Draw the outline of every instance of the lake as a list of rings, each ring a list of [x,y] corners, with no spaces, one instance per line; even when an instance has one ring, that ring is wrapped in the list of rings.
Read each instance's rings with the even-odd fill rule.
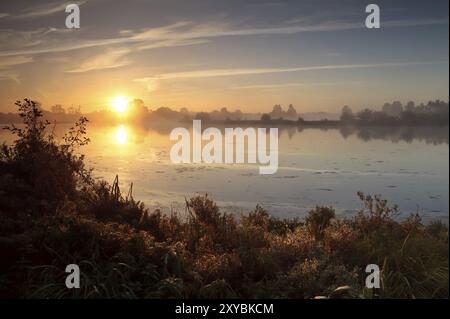
[[[118,173],[122,192],[126,193],[132,182],[134,198],[142,201],[152,209],[160,208],[165,212],[177,211],[183,214],[185,198],[206,193],[225,210],[237,213],[245,213],[259,204],[275,216],[286,217],[304,216],[307,211],[317,205],[333,206],[338,214],[352,216],[361,208],[361,203],[356,194],[358,190],[368,194],[381,194],[391,205],[398,204],[402,218],[416,211],[422,215],[424,220],[439,219],[448,223],[449,211],[449,159],[448,128],[401,128],[375,127],[359,129],[343,128],[313,128],[279,127],[279,168],[277,173],[272,175],[259,175],[258,164],[172,164],[169,157],[170,149],[174,142],[169,140],[170,127],[162,125],[150,128],[127,125],[111,126],[89,126],[88,131],[91,143],[82,149],[89,167],[94,168],[94,176],[112,182]],[[11,141],[11,137],[4,130],[0,135],[1,141]]]

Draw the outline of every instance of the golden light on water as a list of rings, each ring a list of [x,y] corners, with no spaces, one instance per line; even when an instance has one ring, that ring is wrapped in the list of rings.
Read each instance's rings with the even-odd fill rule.
[[[122,145],[127,143],[128,141],[128,133],[127,129],[124,125],[120,125],[117,129],[115,133],[115,139],[116,143]]]
[[[129,103],[127,98],[123,96],[118,96],[114,98],[113,99],[111,105],[116,112],[119,113],[123,114],[127,112],[128,108],[128,103]]]

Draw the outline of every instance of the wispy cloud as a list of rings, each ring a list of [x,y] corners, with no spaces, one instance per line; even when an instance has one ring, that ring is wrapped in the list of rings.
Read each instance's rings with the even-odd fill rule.
[[[262,68],[240,69],[221,69],[201,70],[182,72],[167,73],[159,74],[154,76],[135,79],[136,82],[144,82],[157,80],[176,79],[184,79],[203,78],[227,76],[235,76],[252,75],[276,73],[296,72],[307,71],[333,70],[344,69],[353,69],[370,68],[389,67],[410,66],[448,63],[448,61],[437,61],[435,62],[416,62],[367,64],[354,64],[332,65],[324,65],[300,67],[278,68]]]
[[[14,57],[10,57],[2,58],[0,61],[0,70],[5,69],[22,64],[28,63],[33,61],[33,58],[31,57],[20,56],[16,56]]]
[[[16,66],[23,64],[32,62],[33,60],[31,57],[17,56],[13,57],[10,57],[4,58],[0,60],[0,81],[9,80],[15,81],[15,82],[19,83],[20,81],[19,79],[19,75],[17,71],[12,69]]]
[[[170,25],[154,28],[145,29],[136,31],[130,30],[124,30],[120,32],[118,37],[89,40],[70,41],[60,41],[55,44],[49,39],[38,46],[31,48],[22,47],[18,46],[14,49],[4,50],[0,51],[0,56],[23,55],[63,52],[102,46],[139,44],[139,49],[153,49],[172,46],[191,45],[204,43],[210,39],[222,37],[244,36],[285,35],[307,32],[321,32],[340,31],[364,28],[363,23],[345,22],[327,22],[309,25],[292,25],[269,28],[238,28],[225,24],[217,24],[213,23],[205,24],[195,24],[188,22],[179,22]],[[448,19],[429,19],[425,20],[408,20],[386,21],[382,24],[384,28],[434,25],[448,24]]]
[[[186,46],[202,44],[208,43],[211,41],[204,39],[189,39],[185,40],[173,39],[172,40],[168,40],[160,41],[153,43],[144,44],[137,46],[136,50],[145,50],[161,48],[175,47]]]
[[[14,15],[7,15],[13,19],[22,19],[49,16],[57,13],[64,12],[66,7],[69,3],[63,2],[57,1],[59,2],[54,2],[43,4],[26,9],[22,12],[18,14]],[[80,1],[75,1],[69,2],[76,4],[81,5],[87,2],[89,0],[78,0]]]
[[[241,90],[254,89],[258,90],[259,89],[280,89],[296,87],[300,87],[323,86],[329,86],[347,84],[345,85],[352,84],[358,84],[361,82],[340,81],[338,82],[324,82],[294,83],[275,83],[263,84],[249,85],[245,85],[229,87],[228,89],[233,90]]]
[[[76,50],[107,46],[130,45],[136,45],[134,49],[140,51],[153,49],[203,44],[209,42],[207,39],[172,38],[156,37],[153,39],[148,39],[136,37],[128,32],[130,31],[124,31],[120,33],[123,37],[99,39],[93,40],[64,41],[62,38],[57,42],[53,41],[52,34],[59,35],[68,32],[68,29],[61,29],[50,28],[28,31],[0,30],[0,44],[5,47],[16,47],[13,49],[0,51],[0,57],[19,55],[30,55],[50,53],[61,53]],[[160,30],[165,28],[156,28]]]
[[[5,71],[0,70],[0,81],[10,80],[14,81],[18,83],[20,83],[19,76],[16,72],[9,70],[3,70]]]
[[[269,28],[232,28],[224,24],[217,25],[213,24],[193,25],[187,22],[180,22],[165,27],[155,28],[145,30],[134,33],[130,32],[130,40],[141,41],[155,40],[211,38],[233,36],[249,36],[270,35],[293,34],[307,32],[315,32],[338,31],[366,28],[363,22],[325,22],[317,24],[303,25],[293,25]],[[387,21],[383,22],[383,28],[416,26],[433,25],[448,24],[448,19],[424,19],[422,20],[405,20]]]
[[[119,50],[111,50],[92,57],[81,63],[80,67],[66,71],[72,73],[79,73],[98,70],[117,68],[128,65],[131,62],[123,57],[131,51],[127,49],[121,49]]]
[[[132,50],[123,48],[124,49],[118,49],[110,50],[105,53],[98,54],[89,58],[81,64],[78,68],[66,71],[72,73],[78,73],[99,70],[104,69],[117,68],[131,64],[131,59],[125,59],[128,54],[139,51],[151,49],[194,45],[209,42],[206,40],[168,40],[166,41],[161,41],[154,43],[139,45]]]
[[[59,29],[49,27],[45,28],[40,28],[33,30],[25,31],[21,31],[9,29],[4,29],[0,30],[0,47],[7,48],[13,48],[6,51],[0,51],[0,56],[29,55],[33,54],[34,50],[39,50],[41,47],[50,45],[50,42],[57,36],[67,32],[67,29]]]
[[[354,64],[332,65],[325,65],[301,67],[277,68],[262,68],[240,69],[216,69],[179,72],[157,74],[152,76],[133,79],[133,82],[140,83],[150,92],[154,91],[159,87],[161,81],[170,80],[196,79],[216,77],[232,77],[241,76],[296,72],[315,71],[338,70],[363,69],[374,68],[403,67],[412,66],[446,64],[448,65],[448,61],[436,61],[432,62],[409,62],[369,64]],[[318,85],[330,85],[343,84],[344,82],[336,83],[325,82],[315,83],[286,83],[250,85],[235,86],[226,88],[231,90],[250,89],[275,89],[291,87],[296,87]]]

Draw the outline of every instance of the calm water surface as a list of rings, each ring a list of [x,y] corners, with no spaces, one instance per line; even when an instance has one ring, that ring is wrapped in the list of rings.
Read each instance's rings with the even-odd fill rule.
[[[258,165],[172,164],[168,155],[173,143],[169,139],[170,128],[146,129],[126,125],[89,127],[90,144],[82,149],[89,166],[94,168],[95,176],[112,182],[115,174],[119,174],[121,188],[126,192],[132,181],[134,197],[144,202],[152,208],[161,208],[165,211],[184,211],[184,199],[199,193],[208,193],[220,206],[236,213],[245,212],[259,204],[268,209],[271,214],[285,217],[302,216],[315,205],[332,205],[340,215],[353,215],[362,206],[356,195],[357,190],[372,194],[380,194],[391,203],[399,206],[404,216],[412,212],[419,212],[425,220],[440,219],[448,223],[449,211],[449,160],[448,129],[424,128],[409,129],[403,128],[368,128],[363,130],[304,128],[280,128],[279,149],[279,171],[273,175],[258,175]],[[1,140],[10,140],[6,133],[1,132]]]

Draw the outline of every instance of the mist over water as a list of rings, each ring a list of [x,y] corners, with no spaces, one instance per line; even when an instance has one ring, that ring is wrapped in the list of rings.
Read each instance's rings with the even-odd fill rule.
[[[331,205],[341,215],[351,216],[357,212],[361,204],[355,193],[359,191],[369,194],[381,194],[391,205],[398,204],[402,218],[415,211],[421,214],[424,220],[440,219],[448,223],[449,211],[448,128],[396,128],[384,127],[327,129],[315,128],[280,127],[279,148],[279,171],[272,175],[259,175],[257,164],[246,165],[238,164],[172,164],[169,157],[170,149],[174,142],[169,140],[170,128],[162,127],[149,129],[125,125],[113,126],[90,126],[88,132],[92,143],[80,150],[86,157],[88,166],[94,168],[94,175],[111,182],[118,173],[122,190],[126,191],[132,181],[134,198],[142,201],[152,209],[160,208],[165,212],[176,211],[183,215],[185,199],[197,194],[208,193],[221,207],[236,213],[246,212],[260,204],[275,216],[286,217],[304,216],[307,211],[316,205]],[[9,141],[11,137],[1,132],[1,141]]]

